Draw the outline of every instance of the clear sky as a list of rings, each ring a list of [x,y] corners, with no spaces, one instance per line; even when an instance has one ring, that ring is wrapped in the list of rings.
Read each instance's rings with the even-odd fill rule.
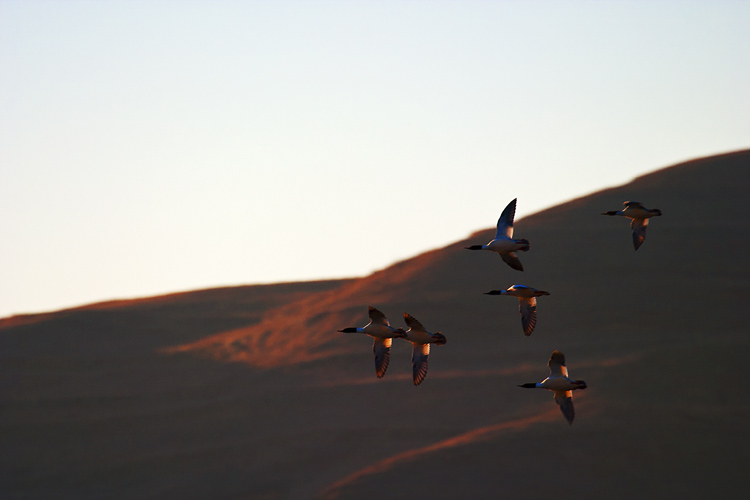
[[[0,1],[0,315],[46,311],[93,302],[217,286],[367,275],[394,262],[455,241],[494,224],[507,202],[518,196],[517,218],[581,195],[628,181],[638,175],[691,158],[750,147],[750,1],[155,1]]]

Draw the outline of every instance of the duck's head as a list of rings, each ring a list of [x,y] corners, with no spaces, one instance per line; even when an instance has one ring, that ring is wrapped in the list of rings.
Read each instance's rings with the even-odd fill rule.
[[[538,384],[534,383],[525,383],[523,384],[518,385],[518,387],[527,388],[536,388]]]
[[[446,338],[441,332],[433,333],[433,337],[435,340],[434,344],[439,345],[444,345],[448,342]]]
[[[472,246],[464,247],[464,249],[473,250],[482,250],[484,246],[480,245],[470,245]]]
[[[648,211],[654,214],[654,216],[660,216],[662,215],[662,211],[659,209],[652,209]]]
[[[355,327],[349,327],[341,330],[337,330],[338,332],[347,333],[357,333],[357,328]]]
[[[582,390],[587,388],[587,385],[585,381],[581,380],[577,380],[573,383],[577,386],[573,389],[582,389]]]
[[[484,294],[491,295],[502,295],[507,293],[507,291],[505,290],[492,290],[488,292],[484,292]]]

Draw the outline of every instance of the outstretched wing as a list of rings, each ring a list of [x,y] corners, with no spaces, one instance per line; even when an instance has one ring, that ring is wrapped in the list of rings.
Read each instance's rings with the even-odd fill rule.
[[[633,242],[635,250],[637,250],[645,240],[647,225],[648,227],[648,219],[632,219],[630,226],[632,230]]]
[[[548,362],[548,366],[550,370],[550,376],[557,376],[568,377],[568,373],[567,369],[565,365],[565,355],[556,349],[552,354]]]
[[[503,237],[512,238],[513,234],[513,226],[516,207],[517,199],[513,199],[506,207],[503,211],[497,223],[496,240]]]
[[[385,374],[389,364],[390,357],[390,353],[392,342],[392,338],[375,338],[373,346],[373,350],[375,361],[376,376],[381,379]]]
[[[404,313],[404,319],[407,325],[413,330],[417,330],[426,331],[422,324],[415,318],[407,313]]]
[[[572,400],[572,391],[554,391],[554,398],[556,402],[559,406],[563,414],[571,426],[574,419],[575,414],[574,407]]]
[[[413,376],[413,382],[415,386],[421,384],[426,376],[428,368],[428,359],[430,351],[430,344],[413,344],[412,354]]]
[[[519,307],[523,329],[525,335],[528,336],[533,332],[536,324],[536,316],[537,302],[535,297],[529,298],[519,298]]]
[[[389,322],[386,317],[382,312],[375,308],[369,305],[369,315],[372,324],[378,324],[386,326],[390,326]]]
[[[507,253],[501,253],[499,254],[504,262],[505,262],[511,267],[519,271],[523,271],[523,267],[515,252],[511,252]]]

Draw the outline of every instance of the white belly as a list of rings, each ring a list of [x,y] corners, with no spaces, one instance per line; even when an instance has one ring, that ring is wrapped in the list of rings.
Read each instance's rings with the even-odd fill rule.
[[[421,331],[407,331],[407,340],[413,342],[424,344],[425,343],[429,343],[432,341],[432,337],[429,333]]]
[[[562,377],[551,377],[546,379],[541,383],[542,387],[549,390],[558,391],[566,391],[575,389],[578,386],[570,380],[566,378]]]
[[[393,337],[393,328],[382,325],[368,325],[364,330],[365,333],[373,337],[382,338],[389,338]]]
[[[655,212],[650,212],[641,208],[635,208],[629,207],[624,210],[623,215],[629,218],[642,219],[649,218],[657,214],[653,213]]]
[[[500,253],[507,253],[519,250],[523,246],[510,239],[495,239],[487,244],[487,250]]]

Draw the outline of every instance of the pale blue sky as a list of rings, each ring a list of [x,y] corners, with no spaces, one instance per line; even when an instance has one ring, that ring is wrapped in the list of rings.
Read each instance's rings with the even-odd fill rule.
[[[683,160],[750,147],[750,1],[557,2],[423,1],[392,2],[88,1],[2,1],[0,13],[0,315],[44,311],[99,301],[226,285],[366,275],[397,261],[457,240],[494,223],[507,202],[518,196],[518,217]]]

